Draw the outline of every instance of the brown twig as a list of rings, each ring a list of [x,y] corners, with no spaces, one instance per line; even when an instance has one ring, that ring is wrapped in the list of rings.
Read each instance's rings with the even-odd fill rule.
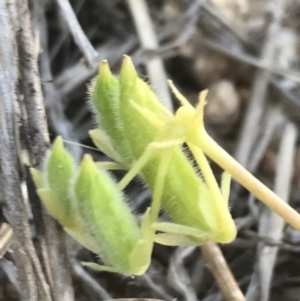
[[[8,224],[7,223],[3,223],[0,228],[0,258],[4,257],[3,256],[9,248],[11,244],[13,236],[13,231],[12,227]]]
[[[1,28],[0,35],[0,96],[1,113],[0,134],[0,165],[1,175],[0,188],[3,193],[4,202],[3,211],[8,221],[15,231],[16,238],[16,248],[12,255],[18,270],[18,275],[23,301],[37,301],[39,296],[43,300],[51,300],[49,289],[45,281],[44,275],[32,241],[30,228],[23,195],[20,186],[21,180],[19,172],[19,167],[17,147],[15,141],[16,126],[15,121],[15,110],[14,101],[16,96],[17,86],[17,62],[16,41],[14,33],[16,23],[14,23],[16,15],[15,8],[15,3],[0,1],[0,24]]]
[[[208,264],[209,268],[217,282],[223,296],[226,301],[246,301],[246,300],[240,289],[237,284],[220,249],[216,243],[208,242],[201,247],[202,253]]]
[[[27,118],[27,122],[23,125],[28,132],[28,136],[23,137],[26,142],[30,165],[36,167],[41,167],[49,144],[49,139],[45,115],[42,92],[37,63],[37,54],[34,50],[34,41],[31,29],[31,23],[28,2],[23,0],[16,0],[16,5],[19,19],[15,21],[18,25],[18,20],[22,20],[22,25],[19,26],[17,38],[20,64],[20,70],[24,95],[24,102]],[[29,190],[30,200],[32,204],[34,219],[36,224],[38,235],[38,243],[43,259],[44,267],[47,273],[47,280],[51,287],[54,298],[58,301],[70,301],[74,299],[74,295],[72,286],[68,260],[65,247],[65,235],[62,229],[46,212],[34,191],[29,172],[26,175],[27,185],[32,186]],[[29,137],[29,142],[25,139]],[[28,166],[23,169],[28,170]],[[22,109],[22,102],[20,106]]]

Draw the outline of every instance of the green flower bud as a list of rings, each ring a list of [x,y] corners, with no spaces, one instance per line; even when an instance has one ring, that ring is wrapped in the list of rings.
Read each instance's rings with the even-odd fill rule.
[[[84,222],[84,228],[88,230],[94,238],[99,248],[98,252],[107,264],[118,267],[121,271],[130,271],[130,265],[129,258],[131,253],[141,236],[140,230],[128,206],[124,200],[124,196],[119,190],[116,184],[107,172],[98,168],[89,155],[85,155],[82,161],[80,171],[75,183],[75,192],[78,210]]]
[[[124,133],[123,124],[118,116],[118,114],[120,103],[120,94],[119,83],[118,79],[113,76],[110,69],[107,61],[103,61],[100,68],[99,75],[95,81],[92,85],[91,92],[91,104],[92,109],[96,116],[96,120],[100,123],[102,128],[105,129],[107,142],[112,145],[114,152],[112,156],[117,157],[121,161],[124,156],[120,156],[120,152],[125,155],[128,149],[128,144],[124,137]],[[97,135],[92,138],[97,144]],[[117,137],[117,139],[110,139],[110,137]],[[121,141],[121,143],[116,143],[116,140]],[[119,163],[125,163],[123,159],[123,161]]]
[[[197,170],[185,155],[181,148],[181,144],[191,138],[189,126],[190,122],[186,119],[186,125],[163,107],[147,83],[139,78],[132,62],[128,56],[124,56],[119,79],[119,92],[114,90],[114,94],[110,101],[118,104],[111,113],[109,121],[103,122],[100,117],[100,128],[112,143],[121,158],[121,162],[125,162],[127,166],[135,168],[135,164],[142,158],[153,142],[164,144],[173,146],[169,148],[170,162],[165,177],[161,179],[164,183],[161,199],[161,204],[175,223],[201,230],[214,240],[223,242],[224,234],[218,235],[219,227],[217,208],[219,208],[218,202],[223,202],[221,193],[213,194],[211,189],[219,189],[219,187],[210,188],[198,174]],[[152,154],[139,171],[149,188],[155,193],[157,183],[158,171],[161,161],[161,150],[152,148]],[[102,69],[97,79],[97,89],[92,92],[93,98],[97,98],[101,105],[97,106],[99,116],[107,111],[106,107],[111,105],[104,93],[106,82],[102,78]],[[222,206],[225,208],[224,219],[234,226],[228,207]],[[114,124],[119,124],[119,133],[117,134],[109,128]],[[230,230],[230,237],[234,238],[236,232]],[[105,72],[107,66],[102,65]],[[191,106],[191,113],[195,112]],[[216,194],[220,200],[216,201]],[[199,243],[204,241],[200,239]]]
[[[64,148],[62,138],[58,137],[54,143],[48,158],[45,163],[45,168],[44,173],[33,168],[30,170],[34,181],[37,188],[37,192],[44,204],[48,212],[65,227],[76,228],[78,224],[74,216],[70,194],[70,188],[72,183],[72,179],[75,172],[75,165],[72,157]]]

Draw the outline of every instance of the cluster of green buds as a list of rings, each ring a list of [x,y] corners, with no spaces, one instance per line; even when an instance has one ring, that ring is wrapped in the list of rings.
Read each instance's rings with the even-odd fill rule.
[[[199,170],[193,166],[182,149],[182,143],[189,143],[196,133],[196,129],[204,128],[201,122],[202,115],[188,116],[190,112],[195,113],[184,106],[179,109],[175,116],[164,107],[146,82],[139,77],[129,56],[124,56],[122,67],[119,78],[111,73],[107,60],[102,62],[99,74],[91,89],[91,103],[99,126],[96,130],[90,131],[90,135],[97,147],[109,156],[130,170],[123,180],[119,183],[119,187],[123,189],[134,176],[139,174],[153,193],[153,199],[151,211],[152,222],[156,222],[159,210],[161,205],[176,224],[198,230],[198,235],[192,238],[193,242],[200,244],[210,240],[225,243],[231,242],[236,237],[236,228],[229,211],[228,204],[229,176],[226,177],[226,192],[224,197],[220,190],[207,161],[203,155],[198,163],[202,173],[203,177],[199,177]],[[164,226],[163,230],[178,234],[178,239],[172,238],[173,243],[183,241],[182,236],[185,232],[177,231]],[[195,159],[199,157],[197,152]]]
[[[209,241],[228,243],[235,239],[237,232],[235,224],[231,216],[228,203],[229,197],[231,175],[239,182],[296,228],[300,229],[299,215],[277,196],[242,167],[207,134],[203,121],[203,116],[206,93],[201,93],[199,103],[195,109],[170,82],[171,89],[182,104],[174,115],[162,105],[147,83],[139,77],[129,57],[125,55],[119,77],[112,74],[107,61],[102,61],[99,74],[91,87],[90,96],[90,103],[99,128],[89,132],[97,148],[115,161],[114,168],[127,169],[129,173],[117,184],[110,174],[94,162],[89,155],[85,155],[79,167],[64,148],[62,138],[57,138],[41,172],[32,168],[32,173],[38,194],[48,211],[66,230],[71,236],[88,249],[100,255],[106,265],[102,266],[92,263],[86,265],[101,270],[117,272],[129,275],[142,275],[149,267],[154,242],[166,245],[198,245]],[[138,174],[153,193],[152,207],[147,210],[140,225],[138,225],[126,202],[123,190],[130,181]],[[205,156],[210,157],[226,171],[223,175],[220,188]],[[173,222],[158,222],[159,210],[163,207]],[[182,147],[183,143],[187,145],[197,165],[193,163]]]
[[[75,163],[72,157],[64,148],[62,138],[58,137],[54,143],[53,147],[46,161],[42,172],[35,169],[31,170],[37,189],[37,193],[51,216],[56,219],[73,238],[88,249],[97,254],[100,254],[102,258],[107,265],[107,270],[111,270],[110,267],[114,267],[113,271],[131,275],[140,271],[131,270],[130,255],[139,241],[142,235],[140,229],[125,200],[123,193],[118,189],[117,185],[108,172],[98,167],[93,161],[90,155],[85,155],[79,168]]]

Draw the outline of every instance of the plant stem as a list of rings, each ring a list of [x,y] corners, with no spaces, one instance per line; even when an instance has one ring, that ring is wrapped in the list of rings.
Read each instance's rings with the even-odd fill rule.
[[[297,211],[290,206],[279,197],[271,190],[261,182],[241,165],[210,137],[205,130],[198,137],[197,145],[203,150],[203,152],[221,167],[229,173],[230,173],[235,180],[252,193],[261,201],[280,216],[288,223],[300,232],[300,216]]]

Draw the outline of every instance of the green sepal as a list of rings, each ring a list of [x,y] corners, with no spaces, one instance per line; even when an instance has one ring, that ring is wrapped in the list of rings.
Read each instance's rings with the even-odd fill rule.
[[[110,139],[102,129],[95,129],[90,131],[89,130],[89,135],[91,138],[93,142],[99,150],[103,152],[103,153],[117,162],[122,162],[122,160],[118,153],[115,150],[112,144],[111,143]]]
[[[137,275],[143,275],[147,270],[148,269],[151,262],[151,256],[153,244],[152,242],[146,239],[140,239],[135,246],[131,253],[129,257],[130,267],[132,274]]]
[[[43,174],[42,172],[34,168],[30,168],[30,171],[34,182],[37,189],[42,189],[45,185],[44,181]]]
[[[125,138],[130,147],[131,156],[129,164],[132,165],[133,162],[143,154],[150,141],[153,141],[156,135],[157,131],[147,119],[133,108],[133,102],[144,108],[145,108],[160,115],[162,112],[160,105],[156,105],[158,102],[157,97],[155,102],[152,98],[153,94],[147,84],[143,80],[139,79],[138,75],[130,57],[124,56],[119,78],[120,88],[120,100],[119,117],[123,123],[123,130],[125,134]],[[139,144],[135,142],[139,140]]]
[[[114,150],[111,155],[117,154],[118,159],[130,156],[130,153],[127,153],[128,149],[128,144],[126,138],[125,140],[124,127],[122,121],[119,116],[120,98],[120,93],[119,80],[112,74],[107,61],[103,61],[101,64],[99,73],[91,89],[91,106],[97,118],[96,119],[98,123],[105,132],[110,141],[109,143]],[[125,163],[125,159],[120,163]],[[114,137],[114,139],[110,139],[110,137]]]
[[[84,226],[84,231],[95,239],[95,243],[99,247],[98,252],[108,265],[116,266],[121,270],[125,272],[130,270],[129,257],[134,247],[140,238],[141,233],[136,221],[124,199],[122,192],[118,188],[117,184],[112,180],[109,173],[99,168],[93,161],[90,155],[85,155],[82,161],[78,176],[75,182],[75,190],[77,211],[80,213]]]
[[[76,227],[68,228],[67,226],[65,229],[68,233],[71,236],[79,243],[86,248],[96,254],[100,253],[99,252],[99,247],[94,237],[88,232],[90,231],[85,231],[82,221],[76,230]]]
[[[45,206],[49,214],[59,222],[62,226],[66,227],[77,228],[77,222],[72,209],[71,198],[69,193],[72,182],[73,175],[75,172],[75,165],[71,156],[64,148],[62,138],[58,137],[55,141],[48,157],[45,163],[44,171],[42,172],[36,169],[31,168],[32,177],[37,189],[37,193]]]
[[[98,76],[92,86],[91,91],[91,98],[92,108],[96,115],[98,122],[104,123],[103,126],[105,127],[109,127],[113,130],[113,125],[110,124],[108,119],[105,118],[106,114],[111,114],[116,109],[118,105],[119,91],[119,86],[117,78],[115,78],[111,72],[108,62],[105,60],[101,62]]]
[[[78,211],[80,211],[83,218],[86,222],[94,223],[94,214],[100,209],[101,212],[101,200],[106,196],[103,196],[102,186],[109,189],[110,184],[108,178],[105,174],[93,161],[91,156],[86,154],[83,159],[80,166],[79,173],[74,186],[77,203]]]
[[[151,262],[151,256],[153,248],[155,233],[151,228],[151,217],[150,213],[151,209],[149,207],[145,213],[142,219],[140,229],[141,227],[142,236],[143,238],[139,240],[132,251],[130,255],[129,260],[131,266],[131,270],[134,271],[134,275],[143,275],[148,268]]]
[[[124,55],[120,72],[120,83],[126,85],[129,89],[130,85],[132,88],[135,88],[136,80],[138,79],[138,75],[133,63],[130,57],[126,55]],[[130,91],[133,92],[133,90]]]
[[[45,188],[43,189],[38,189],[37,192],[39,196],[47,210],[50,215],[54,218],[64,227],[72,228],[74,229],[76,228],[78,224],[73,216],[71,216],[69,212],[65,210],[65,204],[61,201],[60,197],[55,194],[52,190]]]
[[[100,265],[96,263],[92,262],[81,262],[81,264],[85,267],[87,267],[91,269],[103,272],[103,271],[106,272],[110,272],[117,273],[121,272],[116,268],[107,266]],[[131,275],[130,273],[129,275]]]
[[[48,159],[46,162],[46,184],[54,193],[58,195],[61,200],[68,200],[70,196],[69,195],[69,189],[72,177],[75,172],[75,164],[73,159],[71,155],[64,149],[63,141],[61,137],[57,137],[53,145],[52,150]],[[65,206],[68,206],[68,203],[66,201]],[[66,210],[70,210],[67,207]]]
[[[129,105],[129,101],[131,100],[138,104],[139,106],[158,114],[158,117],[164,118],[162,113],[165,109],[160,103],[156,95],[147,83],[139,77],[134,66],[133,62],[129,56],[124,56],[120,73],[119,82],[120,80],[120,91],[121,105],[124,104]],[[132,116],[132,122],[139,116]],[[129,107],[128,109],[132,112],[132,109]]]

